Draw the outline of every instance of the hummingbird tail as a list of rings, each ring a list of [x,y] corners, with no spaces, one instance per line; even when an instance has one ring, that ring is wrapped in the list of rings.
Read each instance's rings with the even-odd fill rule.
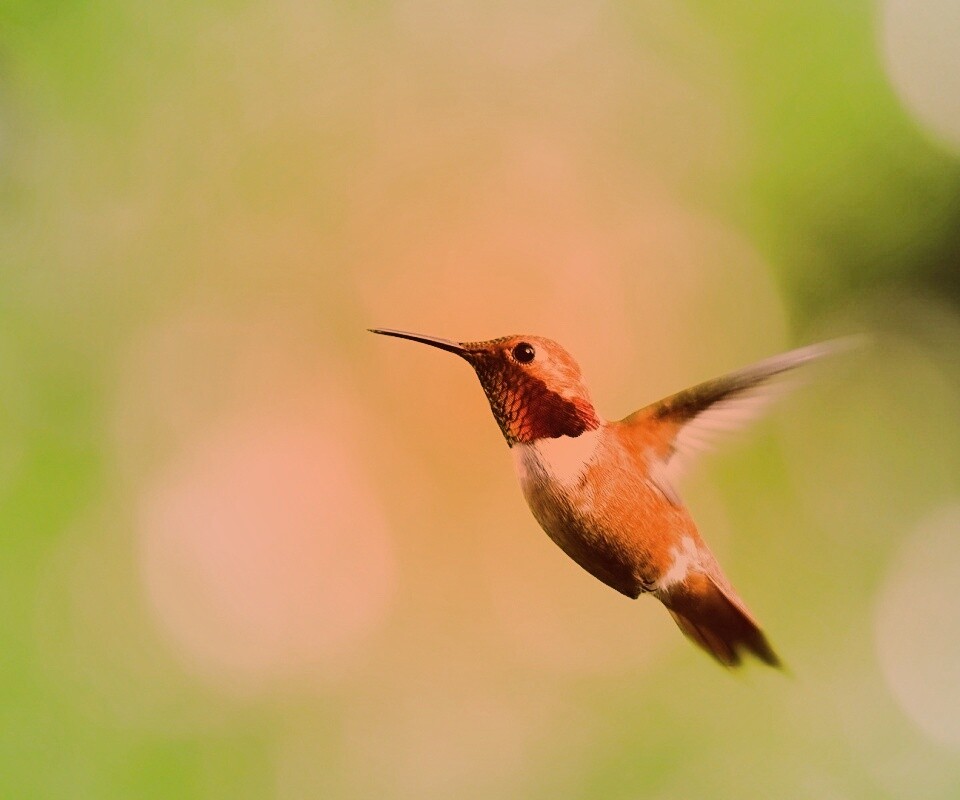
[[[732,591],[726,591],[710,576],[704,573],[689,573],[683,581],[671,586],[669,591],[662,593],[660,597],[683,633],[727,668],[740,665],[743,652],[751,653],[769,666],[780,668],[782,664],[756,622]]]

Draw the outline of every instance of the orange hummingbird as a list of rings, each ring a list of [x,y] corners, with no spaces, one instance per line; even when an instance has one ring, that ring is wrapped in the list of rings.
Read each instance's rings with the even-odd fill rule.
[[[722,571],[675,489],[678,475],[690,456],[707,446],[715,432],[737,427],[751,418],[773,394],[771,379],[838,349],[836,342],[806,346],[695,386],[647,406],[618,421],[606,421],[597,414],[576,361],[557,342],[538,336],[509,336],[481,342],[458,342],[388,329],[370,329],[374,333],[421,342],[458,355],[474,368],[511,452],[523,494],[535,518],[552,540],[581,567],[604,583],[633,599],[650,592],[665,605],[682,632],[726,667],[740,665],[744,651],[775,667],[782,665],[757,622]]]

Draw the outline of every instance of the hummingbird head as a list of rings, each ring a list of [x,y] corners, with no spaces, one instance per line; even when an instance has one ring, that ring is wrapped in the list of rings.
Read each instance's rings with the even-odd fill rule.
[[[527,443],[543,438],[576,437],[582,433],[599,427],[600,420],[594,408],[577,363],[558,343],[542,337],[521,335],[508,336],[486,341],[457,343],[453,341],[386,329],[370,329],[375,333],[418,341],[457,354],[473,366],[499,426],[508,444]]]

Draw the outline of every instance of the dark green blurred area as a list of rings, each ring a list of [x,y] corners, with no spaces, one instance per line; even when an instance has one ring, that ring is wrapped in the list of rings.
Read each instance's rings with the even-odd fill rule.
[[[748,184],[752,200],[750,231],[772,253],[771,262],[782,265],[786,291],[803,315],[816,314],[828,306],[879,288],[919,290],[956,303],[960,289],[960,170],[956,156],[934,145],[904,110],[884,74],[874,3],[846,3],[841,10],[834,3],[769,4],[724,3],[708,4],[710,19],[729,47],[748,100],[748,112],[760,143]]]
[[[931,133],[902,103],[885,72],[877,6],[868,2],[615,4],[497,7],[488,26],[484,5],[410,2],[391,4],[256,4],[5,3],[0,10],[0,530],[0,795],[13,798],[706,797],[949,798],[960,795],[959,728],[934,736],[897,692],[877,653],[882,587],[896,584],[897,554],[924,519],[960,496],[960,146]],[[815,386],[745,445],[711,460],[690,502],[721,505],[732,535],[723,547],[737,583],[775,629],[796,677],[725,674],[681,643],[638,667],[539,673],[479,622],[465,634],[441,602],[421,632],[411,587],[424,576],[400,577],[395,607],[349,676],[242,690],[201,676],[155,622],[138,568],[139,497],[180,444],[164,436],[153,405],[139,417],[124,392],[144,388],[180,408],[136,343],[180,313],[234,318],[242,334],[264,316],[282,320],[305,350],[322,350],[357,394],[371,396],[384,380],[371,344],[357,342],[377,305],[364,298],[392,267],[367,259],[364,240],[394,223],[422,241],[463,217],[474,188],[508,150],[499,131],[516,126],[532,142],[564,136],[567,125],[621,94],[606,128],[579,127],[569,138],[588,186],[618,187],[619,173],[651,175],[651,189],[733,229],[754,247],[769,270],[791,340],[867,329],[878,348]],[[384,501],[401,555],[441,552],[454,520],[474,527],[485,509],[430,450],[432,438],[386,397],[371,400],[363,413],[397,420],[396,450],[419,460],[407,476],[364,464],[380,488],[419,476],[444,499]],[[567,16],[590,31],[536,60],[500,57],[515,17],[521,31]],[[221,376],[220,350],[198,343],[203,360],[183,368],[213,418],[236,387]],[[948,605],[941,644],[943,670],[960,665],[955,612]],[[534,524],[516,503],[502,526],[529,534]],[[139,424],[149,431],[129,446],[139,460],[125,460],[117,443]],[[447,646],[471,665],[453,678],[443,675]],[[398,166],[382,183],[362,170],[379,159]],[[666,90],[643,69],[650,63],[676,77]],[[429,197],[447,217],[422,212],[408,197]],[[501,490],[480,453],[477,482]],[[642,272],[630,261],[611,265],[628,283]],[[437,287],[425,280],[417,302],[428,308]],[[468,585],[485,621],[485,590]],[[716,139],[694,128],[723,119]],[[663,346],[679,362],[699,351]],[[941,704],[960,713],[960,688]],[[435,17],[437,29],[418,39],[418,26]],[[661,619],[664,642],[679,635]],[[382,203],[363,217],[367,195]],[[452,424],[474,424],[471,408]],[[941,564],[956,571],[957,548]],[[415,382],[389,391],[416,395]],[[415,534],[409,522],[431,510]],[[488,713],[485,690],[501,702]],[[704,341],[728,335],[710,326]],[[690,123],[690,139],[670,134]],[[917,617],[918,630],[942,622]]]

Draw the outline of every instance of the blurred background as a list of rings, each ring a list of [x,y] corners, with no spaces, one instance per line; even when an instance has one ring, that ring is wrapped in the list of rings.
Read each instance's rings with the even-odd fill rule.
[[[960,202],[960,7],[952,0],[681,2],[415,0],[339,3],[300,0],[149,3],[7,0],[0,8],[0,790],[9,798],[912,798],[960,797]],[[733,446],[707,458],[683,489],[703,532],[792,671],[788,677],[757,667],[728,674],[686,642],[654,600],[628,601],[582,572],[547,539],[524,506],[506,449],[471,370],[442,352],[365,333],[367,326],[394,327],[468,341],[524,331],[556,338],[579,358],[600,412],[613,419],[678,389],[796,345],[850,332],[869,332],[873,346],[830,364]]]

